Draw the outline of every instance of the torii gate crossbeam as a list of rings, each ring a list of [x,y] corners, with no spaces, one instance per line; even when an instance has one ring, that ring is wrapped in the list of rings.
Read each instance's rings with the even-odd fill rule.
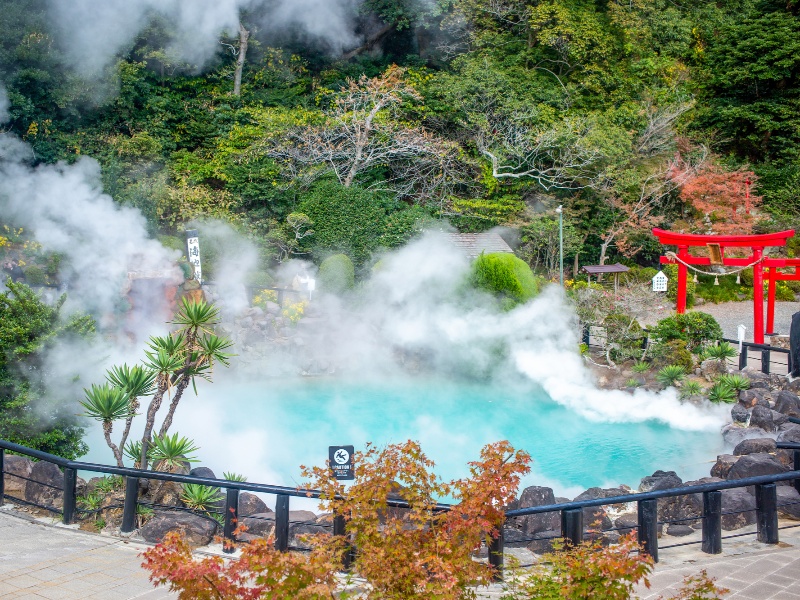
[[[665,256],[660,257],[661,264],[678,264],[677,299],[677,313],[684,313],[686,309],[686,300],[688,265],[712,266],[711,258],[689,254],[689,247],[719,246],[722,261],[714,264],[733,267],[753,267],[753,336],[756,343],[764,343],[765,328],[763,307],[764,293],[763,287],[765,270],[768,284],[768,299],[766,333],[774,333],[774,312],[776,280],[800,280],[800,259],[767,258],[764,254],[764,248],[785,246],[788,239],[794,235],[794,230],[758,235],[701,235],[677,233],[654,228],[652,231],[662,244],[677,246],[676,258]],[[725,248],[744,248],[751,247],[751,256],[743,258],[725,257]],[[780,273],[779,268],[794,268],[794,273]]]

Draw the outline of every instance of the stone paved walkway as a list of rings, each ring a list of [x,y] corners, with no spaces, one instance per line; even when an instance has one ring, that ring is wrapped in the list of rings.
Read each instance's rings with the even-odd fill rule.
[[[155,589],[148,580],[146,572],[140,567],[141,560],[137,555],[148,546],[80,531],[76,529],[50,526],[16,516],[5,508],[0,511],[0,599],[102,600],[158,600],[178,597],[162,589]]]
[[[140,565],[139,553],[148,545],[84,532],[71,528],[43,524],[6,507],[0,509],[0,599],[103,600],[164,600],[178,597],[163,588],[154,589]],[[655,600],[661,596],[670,597],[686,575],[696,574],[702,569],[732,592],[727,598],[749,600],[800,600],[800,528],[781,531],[782,541],[777,547],[757,543],[749,536],[723,542],[724,554],[712,558],[700,553],[695,546],[663,550],[661,560],[650,579],[652,588],[636,590],[641,600]],[[500,585],[478,591],[481,598],[500,598],[503,592]]]

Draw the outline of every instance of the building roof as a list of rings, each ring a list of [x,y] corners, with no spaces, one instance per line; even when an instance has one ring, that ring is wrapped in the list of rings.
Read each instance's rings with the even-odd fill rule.
[[[612,265],[587,265],[581,268],[581,271],[590,274],[608,274],[629,272],[629,268],[619,263]]]
[[[448,234],[452,243],[466,254],[469,258],[477,258],[482,252],[489,253],[503,252],[504,253],[513,253],[512,249],[499,234],[492,232],[486,232],[482,233],[452,233]]]

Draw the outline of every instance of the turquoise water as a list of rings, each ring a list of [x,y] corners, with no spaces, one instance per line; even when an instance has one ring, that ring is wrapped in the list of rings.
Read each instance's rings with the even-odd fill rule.
[[[299,464],[325,464],[329,445],[352,444],[359,450],[369,441],[379,445],[416,439],[436,465],[437,474],[448,479],[467,475],[466,462],[477,459],[483,444],[507,438],[515,447],[527,450],[534,459],[533,470],[524,483],[553,486],[558,494],[573,496],[590,486],[638,485],[639,480],[657,469],[676,470],[685,480],[705,476],[722,446],[720,433],[683,431],[652,421],[637,423],[608,423],[589,421],[552,401],[537,386],[504,390],[496,386],[460,383],[439,379],[426,379],[354,383],[335,379],[302,379],[280,382],[215,384],[202,387],[199,398],[189,394],[181,403],[173,429],[198,441],[200,461],[221,476],[223,470],[244,473],[253,481],[291,485],[300,483]],[[90,438],[92,460],[109,460],[98,428]]]

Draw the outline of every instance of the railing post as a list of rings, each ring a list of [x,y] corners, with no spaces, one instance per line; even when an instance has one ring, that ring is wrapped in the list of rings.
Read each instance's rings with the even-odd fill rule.
[[[488,548],[488,558],[489,564],[495,569],[493,577],[494,581],[501,581],[503,577],[504,561],[504,522],[499,525],[496,538],[492,538]]]
[[[5,476],[4,465],[4,454],[5,450],[2,448],[0,448],[0,506],[3,506],[4,502],[4,480]],[[796,456],[798,451],[795,451]]]
[[[284,552],[288,551],[289,533],[289,503],[290,497],[286,495],[277,495],[276,500],[276,505],[275,516],[276,520],[275,527],[275,548],[279,551]]]
[[[658,546],[657,499],[651,499],[649,500],[642,500],[637,503],[638,521],[638,539],[639,543],[642,547],[643,552],[651,556],[654,562],[658,563]]]
[[[566,509],[561,511],[561,533],[568,545],[579,545],[583,540],[583,509]]]
[[[76,505],[76,494],[77,474],[75,469],[69,468],[64,468],[63,508],[62,515],[62,520],[63,524],[67,525],[71,524],[74,520]]]
[[[703,492],[702,544],[701,548],[703,552],[711,554],[718,554],[722,552],[721,531],[721,511],[722,491]]]
[[[588,325],[584,325],[582,331],[582,343],[586,344],[587,348],[589,346],[590,342],[590,328]]]
[[[334,536],[341,536],[345,538],[345,551],[342,564],[344,570],[346,571],[350,570],[354,557],[354,550],[346,536],[346,521],[344,516],[339,514],[334,514],[333,525],[333,532]]]
[[[795,449],[793,452],[794,458],[793,471],[800,471],[800,449]],[[800,479],[794,479],[794,486],[797,491],[800,492]]]
[[[762,349],[761,354],[761,364],[762,362],[761,371],[765,374],[770,374],[770,350],[766,349]]]
[[[277,292],[277,300],[278,300],[277,304],[281,307],[283,307],[284,300],[285,290],[281,288],[279,288]]]
[[[223,537],[225,541],[223,545],[223,552],[228,554],[235,552],[235,547],[232,543],[236,541],[234,532],[238,525],[238,513],[239,491],[238,489],[227,488],[226,491],[226,497],[223,532]]]
[[[746,368],[748,363],[748,348],[747,344],[743,342],[741,346],[742,349],[739,355],[739,370],[742,370]]]
[[[755,485],[756,496],[757,518],[757,541],[770,544],[777,544],[779,540],[778,527],[777,498],[777,487],[775,483]]]
[[[126,476],[126,482],[124,503],[122,523],[120,529],[120,533],[129,533],[135,529],[135,525],[139,486],[139,479],[134,477]]]

